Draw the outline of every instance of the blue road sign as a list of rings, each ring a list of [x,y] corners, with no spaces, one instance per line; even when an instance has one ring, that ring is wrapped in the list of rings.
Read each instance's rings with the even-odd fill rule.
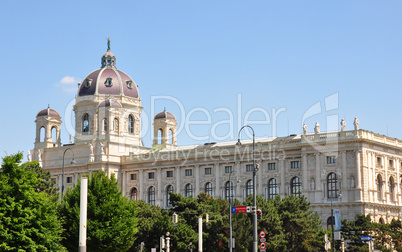
[[[232,213],[236,213],[236,207],[232,207]]]
[[[360,237],[360,240],[363,241],[371,241],[372,239],[372,237],[370,236],[364,236]]]

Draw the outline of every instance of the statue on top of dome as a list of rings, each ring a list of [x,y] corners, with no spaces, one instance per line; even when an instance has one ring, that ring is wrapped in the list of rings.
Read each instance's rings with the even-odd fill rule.
[[[108,45],[107,51],[110,51],[110,37],[108,37],[108,38],[107,47]]]

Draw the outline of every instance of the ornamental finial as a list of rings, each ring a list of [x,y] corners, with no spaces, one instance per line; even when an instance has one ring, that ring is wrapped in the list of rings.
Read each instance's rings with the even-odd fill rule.
[[[107,50],[108,51],[110,51],[110,37],[108,37],[107,47],[108,45]]]

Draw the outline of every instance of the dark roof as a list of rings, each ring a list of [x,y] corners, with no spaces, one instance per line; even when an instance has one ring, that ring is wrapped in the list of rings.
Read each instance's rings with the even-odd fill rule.
[[[172,119],[176,120],[175,116],[171,113],[166,111],[166,108],[164,111],[157,114],[154,118],[155,119],[160,119],[165,118]]]
[[[60,115],[56,110],[52,109],[50,109],[50,105],[49,107],[40,111],[37,115],[37,117],[40,116],[55,116],[60,117]]]

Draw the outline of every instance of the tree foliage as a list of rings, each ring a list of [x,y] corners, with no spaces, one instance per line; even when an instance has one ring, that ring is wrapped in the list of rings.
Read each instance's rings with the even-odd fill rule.
[[[30,169],[26,169],[27,165],[19,165],[22,159],[22,153],[17,154],[4,157],[0,176],[0,251],[63,251],[64,247],[60,243],[61,239],[62,227],[60,220],[57,216],[55,196],[52,196],[45,192],[44,181],[36,172],[42,169],[37,165],[35,172]]]
[[[171,251],[189,251],[189,243],[192,242],[194,251],[198,249],[198,216],[203,215],[203,247],[208,251],[215,252],[228,251],[229,225],[229,202],[220,198],[216,199],[204,193],[199,194],[197,198],[189,197],[184,197],[180,194],[171,193],[170,197],[173,208],[165,210],[157,206],[151,206],[142,201],[136,203],[139,209],[138,216],[140,225],[137,242],[132,251],[143,241],[147,249],[154,247],[159,248],[159,237],[170,231],[171,243]],[[291,196],[282,199],[278,197],[274,200],[265,200],[258,195],[257,200],[258,208],[262,210],[262,220],[258,220],[258,231],[263,230],[267,233],[267,251],[312,251],[316,249],[323,250],[324,233],[317,214],[310,210],[310,206],[304,197],[298,198]],[[233,251],[240,252],[252,251],[253,237],[252,214],[242,213],[232,214],[233,236],[236,242]],[[244,202],[234,201],[232,206],[238,206],[245,205],[252,206],[252,195]],[[173,211],[179,215],[179,224],[173,227],[171,218]],[[205,224],[205,217],[208,212],[209,218],[209,223]]]
[[[47,172],[42,169],[39,165],[39,163],[35,160],[36,161],[27,162],[22,164],[21,167],[28,171],[35,173],[40,180],[36,188],[36,191],[44,191],[50,194],[56,194],[59,188],[55,187],[56,180],[51,180],[51,176],[50,172],[47,171]]]
[[[291,195],[280,200],[276,197],[276,201],[278,205],[278,211],[281,217],[283,230],[284,231],[287,243],[287,248],[291,251],[313,251],[315,247],[320,245],[325,238],[319,234],[323,234],[318,214],[310,209],[310,204],[304,196],[298,197]]]
[[[133,202],[123,196],[118,187],[117,181],[114,176],[108,178],[104,172],[94,173],[88,182],[88,197],[87,220],[87,251],[127,251],[133,244],[135,240],[137,231],[137,227],[136,208]],[[63,233],[64,238],[63,243],[69,250],[76,250],[78,246],[79,236],[79,220],[80,192],[81,184],[80,182],[72,189],[68,189],[63,199],[63,203],[59,208],[59,213],[63,218],[63,227],[67,231]]]

